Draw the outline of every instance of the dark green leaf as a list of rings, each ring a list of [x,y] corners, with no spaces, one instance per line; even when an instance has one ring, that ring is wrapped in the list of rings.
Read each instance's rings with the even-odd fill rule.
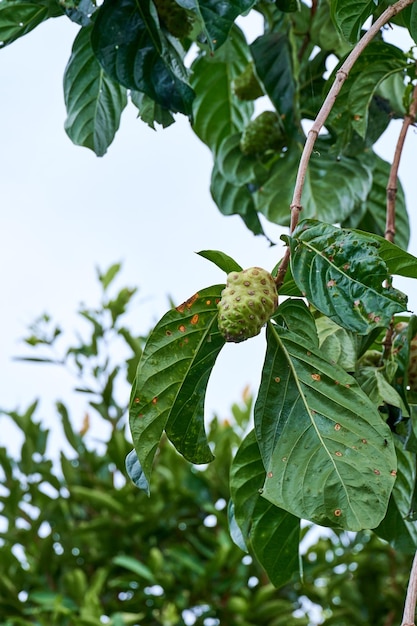
[[[378,235],[372,235],[372,239],[376,241],[379,247],[378,249],[379,255],[386,264],[390,274],[398,275],[411,278],[417,278],[417,258],[383,237]],[[367,236],[367,233],[360,231],[352,231],[358,233],[358,234]]]
[[[377,410],[350,375],[334,364],[323,359],[320,352],[302,336],[270,323],[267,332],[267,350],[259,393],[255,406],[255,427],[262,457],[267,472],[263,495],[277,506],[281,507],[293,514],[319,524],[353,530],[376,527],[384,517],[393,485],[396,466],[396,458],[390,430],[382,420]]]
[[[313,218],[332,223],[337,223],[345,218],[366,200],[371,189],[372,181],[372,169],[368,159],[343,156],[339,159],[321,150],[312,156],[307,172],[302,198],[303,214],[304,218]],[[292,144],[284,157],[277,160],[271,168],[271,174],[267,182],[254,194],[257,210],[264,214],[271,222],[283,225],[289,225],[290,213],[289,209],[292,199],[301,151],[297,144]]]
[[[272,318],[278,322],[283,321],[286,327],[290,330],[302,336],[310,342],[314,347],[318,348],[319,342],[315,321],[304,301],[300,299],[289,298],[282,303],[274,314]]]
[[[357,209],[347,217],[342,226],[348,228],[356,228],[363,231],[374,233],[383,237],[385,232],[386,224],[386,214],[387,194],[386,190],[387,182],[391,165],[376,155],[372,174],[373,178],[371,189],[365,203],[358,205]],[[400,181],[398,179],[395,206],[395,225],[396,229],[395,238],[395,242],[400,248],[407,249],[409,241],[410,235],[409,219],[405,202],[404,192]]]
[[[190,116],[194,94],[187,82],[187,73],[178,50],[160,28],[156,10],[149,0],[140,3],[135,0],[106,0],[97,13],[91,40],[94,51],[100,63],[106,72],[112,79],[132,90],[143,92],[164,108],[173,112],[180,112]]]
[[[160,124],[164,129],[176,121],[168,109],[161,106],[143,92],[133,91],[130,94],[132,102],[138,109],[138,114],[141,120],[153,129],[155,129],[155,123]]]
[[[136,451],[145,476],[149,480],[154,455],[164,429],[170,439],[181,453],[189,460],[196,463],[205,463],[211,461],[213,457],[207,442],[204,426],[204,416],[203,412],[205,391],[210,373],[219,352],[225,343],[217,328],[217,303],[224,285],[219,285],[203,290],[175,309],[168,312],[159,322],[149,336],[142,355],[132,393],[130,408],[130,426]]]
[[[150,491],[148,482],[145,476],[135,450],[133,450],[127,455],[125,463],[126,465],[126,470],[130,478],[135,485],[141,490],[145,491],[149,495]]]
[[[267,93],[278,112],[282,117],[283,123],[286,128],[292,128],[295,116],[297,120],[295,98],[296,88],[294,74],[292,51],[288,34],[280,32],[270,32],[259,37],[249,46],[255,63],[257,73]]]
[[[411,36],[417,44],[417,6],[414,2],[411,7],[407,7],[407,10],[403,11],[403,15]]]
[[[243,269],[236,261],[226,254],[220,251],[214,250],[204,250],[196,253],[214,263],[218,267],[228,274],[233,271],[239,272]]]
[[[67,111],[67,118],[65,122],[65,129],[69,137],[75,144],[90,148],[99,156],[104,156],[119,127],[121,114],[127,103],[126,90],[108,76],[97,61],[92,50],[90,39],[92,27],[86,27],[81,29],[74,42],[71,56],[67,65],[64,76],[64,94]]]
[[[224,43],[235,20],[240,15],[246,13],[256,4],[256,0],[230,0],[227,2],[220,2],[217,0],[177,0],[177,3],[184,8],[194,11],[199,18],[202,27],[202,31],[211,50],[215,50]]]
[[[240,75],[247,65],[249,58],[249,51],[247,43],[242,33],[238,28],[234,26],[226,43],[212,56],[205,54],[201,54],[192,65],[191,84],[195,91],[196,96],[193,106],[193,114],[194,118],[193,129],[197,135],[213,152],[217,152],[222,141],[231,134],[241,132],[253,113],[253,103],[240,101],[233,93],[232,84],[233,79]]]
[[[231,467],[231,493],[234,506],[234,515],[244,539],[253,549],[257,558],[267,572],[272,583],[278,587],[283,585],[299,575],[298,547],[299,543],[299,528],[300,522],[298,518],[275,506],[261,497],[262,487],[265,477],[265,471],[260,454],[254,431],[251,431],[241,444]]]
[[[398,465],[397,476],[386,516],[381,523],[375,530],[376,534],[390,543],[394,549],[412,554],[414,554],[417,546],[417,527],[415,521],[411,521],[407,519],[410,513],[411,495],[415,479],[416,469],[416,459],[415,454],[404,451],[401,443],[397,439],[396,442]]]
[[[346,39],[355,44],[359,39],[362,26],[368,17],[372,14],[375,9],[375,4],[374,0],[333,0],[332,5],[332,16],[337,27]]]
[[[20,37],[25,35],[48,18],[62,15],[63,11],[59,4],[53,0],[44,0],[23,2],[19,0],[8,0],[4,2],[0,2],[0,47],[3,47],[13,42]]]
[[[297,227],[291,237],[282,236],[289,242],[291,250],[291,268],[294,279],[300,289],[317,309],[344,328],[365,335],[378,326],[388,327],[393,314],[406,310],[406,297],[393,288],[385,288],[382,283],[389,278],[389,272],[386,264],[378,254],[379,245],[371,236],[342,229],[312,220],[303,220]]]
[[[80,0],[79,2],[75,1],[73,6],[69,6],[69,2],[66,3],[65,8],[65,14],[74,22],[82,26],[87,26],[91,24],[92,20],[92,15],[98,8],[93,0]]]
[[[224,215],[239,215],[243,220],[246,225],[255,235],[264,234],[264,232],[255,206],[253,196],[248,185],[233,185],[226,180],[215,165],[213,169],[210,190],[213,198],[220,211]]]
[[[240,145],[241,133],[236,133],[225,138],[220,145],[216,157],[216,164],[220,173],[228,183],[239,186],[246,185],[252,183],[254,184],[262,182],[268,178],[268,171],[257,157],[243,154]]]
[[[407,58],[405,54],[400,48],[382,41],[374,41],[366,47],[353,67],[336,101],[328,118],[327,125],[332,128],[340,131],[343,136],[343,143],[347,143],[350,138],[349,131],[356,132],[360,137],[365,138],[368,122],[368,114],[373,96],[379,84],[392,74],[404,70],[407,65]],[[327,84],[331,85],[340,66],[337,66]]]

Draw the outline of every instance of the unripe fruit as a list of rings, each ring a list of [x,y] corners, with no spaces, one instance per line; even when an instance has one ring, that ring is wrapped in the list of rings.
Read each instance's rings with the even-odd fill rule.
[[[249,63],[244,70],[233,82],[233,89],[236,96],[240,99],[246,101],[254,100],[264,95],[261,85],[259,83],[254,71],[254,63]]]
[[[277,113],[273,111],[264,111],[257,117],[249,122],[244,131],[240,143],[240,148],[245,155],[262,155],[268,151],[281,151],[286,144],[286,138],[281,125],[280,119]]]
[[[180,39],[187,36],[190,32],[192,28],[192,24],[189,15],[186,10],[175,2],[175,0],[154,0],[158,15],[162,23],[171,34]]]
[[[259,334],[263,325],[267,322],[278,306],[278,297],[275,282],[270,273],[259,267],[253,267],[239,272],[228,273],[226,286],[222,293],[221,299],[218,304],[218,328],[227,342],[240,342]]]

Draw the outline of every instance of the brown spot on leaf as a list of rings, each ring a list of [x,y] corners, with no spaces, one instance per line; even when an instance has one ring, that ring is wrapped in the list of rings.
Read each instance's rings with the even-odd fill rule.
[[[337,517],[340,517],[342,515],[342,511],[341,509],[337,509],[334,511],[334,515]]]
[[[176,307],[176,310],[181,313],[182,313],[186,310],[184,309],[190,309],[194,302],[199,298],[199,294],[197,293],[196,293],[187,300],[180,305]]]
[[[275,379],[274,379],[276,383],[279,383],[281,379],[279,378],[281,377],[275,377]]]
[[[335,430],[338,431],[342,428],[341,427],[340,423],[336,423],[334,427]]]
[[[273,477],[273,473],[272,472],[268,472],[267,475],[268,478],[272,478]]]
[[[336,450],[335,455],[339,457],[343,456],[342,453],[343,452],[337,451]]]
[[[395,477],[397,475],[397,471],[395,470],[391,470],[390,475]]]
[[[167,330],[166,333],[167,336],[171,336],[172,334],[173,333],[169,330]]]
[[[155,397],[152,399],[152,403],[155,404],[157,403],[158,399],[159,398]]]
[[[136,397],[134,400],[135,405],[136,404],[139,404],[140,402],[140,398]]]
[[[367,444],[368,443],[366,439],[362,439],[362,441],[361,439],[362,443]]]
[[[192,325],[196,325],[197,324],[199,319],[199,315],[198,314],[194,314],[190,321],[190,322]]]
[[[376,475],[380,475],[380,470],[376,469],[373,470]]]
[[[185,332],[186,330],[186,329],[184,325],[180,325],[178,328],[179,331],[181,332]]]
[[[318,374],[313,374],[312,373],[311,378],[316,381],[320,381],[321,380],[321,376]]]
[[[332,287],[336,286],[336,281],[333,279],[332,279],[327,282],[327,287]]]

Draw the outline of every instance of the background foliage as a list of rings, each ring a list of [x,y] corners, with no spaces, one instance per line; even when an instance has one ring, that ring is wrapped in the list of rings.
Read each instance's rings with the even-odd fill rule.
[[[274,589],[252,551],[252,558],[232,542],[228,527],[227,503],[230,497],[228,475],[234,452],[249,424],[252,400],[246,390],[227,418],[213,417],[208,436],[216,460],[204,468],[191,466],[165,441],[160,442],[154,472],[150,499],[126,479],[125,458],[132,445],[125,432],[126,406],[117,399],[117,389],[129,385],[129,368],[120,368],[115,375],[108,356],[119,350],[118,342],[121,335],[130,347],[132,368],[137,358],[137,344],[143,345],[143,338],[135,336],[126,325],[126,315],[134,289],[125,288],[115,292],[112,281],[117,271],[116,265],[100,276],[104,296],[97,306],[79,309],[80,318],[88,320],[90,330],[82,341],[66,347],[67,331],[61,330],[49,316],[42,316],[31,328],[25,342],[34,349],[23,358],[44,364],[46,378],[51,379],[56,367],[65,367],[70,375],[76,373],[76,393],[86,396],[87,414],[83,417],[58,401],[56,416],[63,426],[63,450],[50,449],[49,433],[42,424],[41,411],[36,401],[24,409],[1,412],[1,421],[11,420],[23,437],[19,455],[14,459],[4,446],[0,450],[2,472],[0,549],[2,568],[0,587],[0,623],[5,626],[78,624],[92,626],[108,623],[117,626],[140,624],[158,625],[199,624],[206,626],[227,623],[250,625],[313,624],[319,615],[324,624],[382,625],[398,621],[402,605],[410,557],[401,556],[383,542],[365,532],[356,535],[332,532],[328,537],[308,538],[309,546],[303,558],[305,580]],[[88,430],[92,413],[100,416],[100,437]],[[74,423],[82,423],[81,429],[74,428]],[[372,580],[372,593],[367,589]]]

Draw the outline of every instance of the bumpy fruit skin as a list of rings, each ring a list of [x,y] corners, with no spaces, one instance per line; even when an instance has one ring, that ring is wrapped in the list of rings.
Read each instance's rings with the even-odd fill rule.
[[[254,71],[254,67],[253,63],[249,63],[244,70],[233,82],[233,89],[235,94],[240,100],[247,101],[254,100],[264,95],[261,85],[259,83]]]
[[[286,138],[281,126],[280,119],[276,112],[272,111],[264,111],[254,119],[250,121],[244,130],[240,143],[240,148],[245,155],[262,155],[266,152],[271,150],[276,151],[281,151],[286,144]]]
[[[261,329],[274,312],[278,305],[278,297],[275,283],[270,273],[259,267],[252,267],[240,272],[232,272],[228,274],[226,286],[222,292],[221,299],[218,304],[218,324],[219,330],[227,342],[241,342],[260,333]]]
[[[180,39],[187,36],[190,32],[192,28],[192,24],[188,14],[185,9],[180,6],[173,0],[154,0],[154,3],[157,9],[158,15],[161,21],[169,32],[176,37]]]

